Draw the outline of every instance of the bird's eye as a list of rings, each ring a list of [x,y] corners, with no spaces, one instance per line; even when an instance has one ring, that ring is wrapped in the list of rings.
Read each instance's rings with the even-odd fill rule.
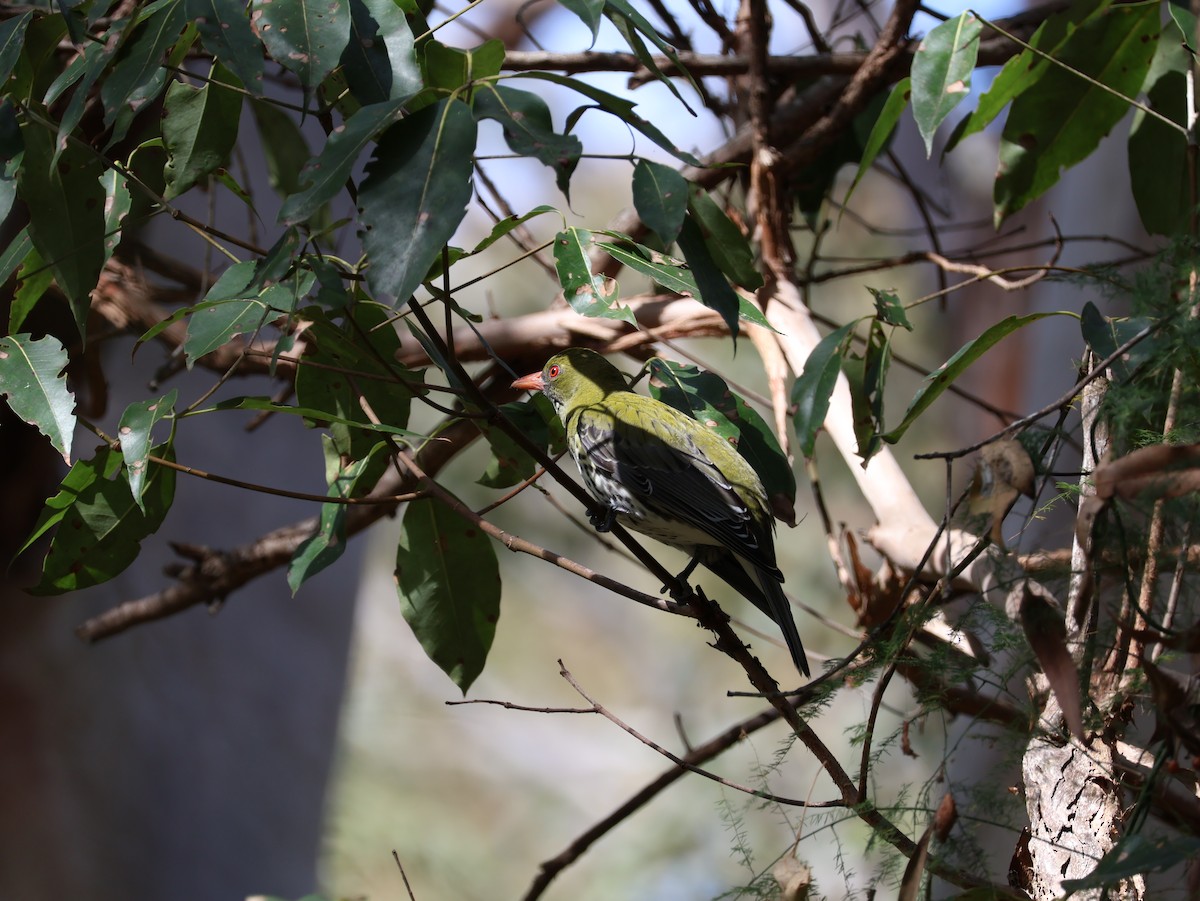
[[[552,364],[548,369],[548,374],[551,379],[557,378],[560,373],[560,366],[557,364]]]

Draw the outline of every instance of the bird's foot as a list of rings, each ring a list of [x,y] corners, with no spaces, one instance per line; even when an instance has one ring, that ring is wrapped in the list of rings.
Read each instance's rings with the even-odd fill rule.
[[[616,510],[611,506],[605,506],[603,511],[593,510],[589,512],[589,520],[592,525],[598,532],[605,533],[611,531],[616,519]]]

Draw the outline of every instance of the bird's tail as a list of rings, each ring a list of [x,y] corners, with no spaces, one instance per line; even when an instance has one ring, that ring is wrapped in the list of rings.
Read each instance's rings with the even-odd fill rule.
[[[778,572],[773,572],[743,561],[725,549],[714,549],[708,554],[705,547],[696,554],[700,562],[742,594],[779,626],[794,663],[798,670],[806,677],[811,675],[803,646],[793,617],[790,604],[783,591]]]

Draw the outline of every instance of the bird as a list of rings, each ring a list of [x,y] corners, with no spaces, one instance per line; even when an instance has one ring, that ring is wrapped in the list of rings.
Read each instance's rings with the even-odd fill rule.
[[[707,567],[771,618],[780,628],[796,668],[808,678],[811,670],[782,585],[784,579],[776,561],[773,536],[774,524],[763,483],[745,458],[729,443],[690,416],[661,401],[632,392],[623,374],[601,354],[586,348],[570,348],[548,359],[542,370],[512,381],[513,388],[542,392],[552,404],[565,429],[567,447],[577,465],[587,491],[605,507],[603,515],[592,517],[593,525],[605,532],[614,522],[686,552],[692,559],[679,577],[682,582],[698,564]]]

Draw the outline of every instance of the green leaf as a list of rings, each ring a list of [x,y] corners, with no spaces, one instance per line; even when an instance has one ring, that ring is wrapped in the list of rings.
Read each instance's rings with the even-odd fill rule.
[[[401,120],[404,102],[397,100],[385,103],[362,107],[331,135],[318,156],[307,165],[301,173],[301,180],[309,186],[304,190],[289,197],[280,211],[278,221],[285,225],[296,225],[306,221],[343,189],[362,152],[382,131]]]
[[[54,137],[39,125],[28,122],[21,128],[27,150],[18,177],[19,188],[30,214],[29,233],[42,258],[50,263],[59,287],[68,298],[80,336],[85,336],[91,292],[97,285],[104,260],[104,192],[99,180],[104,168],[94,154],[71,143],[66,146],[55,165],[47,165],[54,155],[52,144]]]
[[[791,466],[772,431],[760,414],[732,391],[718,374],[690,365],[680,364],[655,358],[650,364],[651,379],[650,390],[653,396],[687,414],[733,445],[759,475],[776,515],[793,525],[796,482]],[[791,516],[779,514],[783,511],[791,511]]]
[[[289,113],[266,100],[253,100],[250,105],[257,127],[266,162],[268,179],[272,187],[284,197],[300,193],[302,186],[300,173],[310,156],[308,145],[296,122]]]
[[[247,16],[247,6],[244,0],[184,0],[188,19],[197,25],[204,46],[214,57],[235,74],[241,83],[254,95],[262,94],[263,64],[263,46],[254,32]]]
[[[110,139],[113,143],[123,137],[130,117],[140,111],[158,95],[166,85],[168,74],[163,65],[165,53],[176,41],[188,23],[182,0],[159,0],[145,8],[137,18],[133,37],[125,41],[117,61],[104,80],[100,93],[106,125],[113,126],[120,119],[124,124],[117,124]]]
[[[6,219],[12,208],[17,195],[17,174],[24,158],[24,144],[15,107],[10,98],[0,98],[0,221]]]
[[[100,180],[105,193],[104,220],[104,261],[109,259],[122,239],[124,222],[132,206],[132,196],[126,176],[114,168],[105,171]]]
[[[497,428],[488,428],[484,434],[491,448],[492,454],[483,474],[476,482],[482,486],[497,489],[511,487],[532,476],[538,467],[536,461],[506,433]],[[506,418],[538,447],[546,447],[550,439],[548,427],[537,407],[529,401],[506,403],[500,407]]]
[[[748,240],[741,230],[703,188],[691,184],[689,193],[688,206],[691,217],[699,228],[710,253],[719,268],[733,283],[753,292],[763,285],[763,278],[755,264],[755,256]]]
[[[558,188],[569,198],[570,179],[583,152],[582,142],[573,135],[560,135],[554,131],[550,110],[545,101],[536,94],[499,85],[483,85],[476,95],[473,110],[477,119],[493,119],[501,124],[506,143],[514,153],[534,158],[554,171]]]
[[[121,464],[121,456],[108,447],[101,447],[93,460],[76,462],[64,479],[59,492],[47,501],[47,506],[26,547],[54,526],[58,527],[46,556],[41,581],[29,590],[34,595],[53,595],[97,585],[113,578],[129,566],[139,553],[141,540],[156,531],[161,524],[173,500],[176,473],[168,467],[154,466],[143,494],[146,513],[136,505],[125,478],[113,478]],[[171,460],[170,447],[155,448],[157,456]]]
[[[593,241],[592,233],[585,229],[571,227],[559,233],[554,240],[554,254],[556,270],[567,302],[579,314],[587,317],[619,319],[635,325],[636,321],[631,310],[626,306],[617,306],[618,284],[614,279],[603,275],[593,275],[591,271],[588,249]]]
[[[32,10],[28,10],[0,23],[0,85],[7,81],[14,68],[23,47],[26,29],[33,16]]]
[[[346,521],[350,506],[340,503],[322,504],[316,531],[296,548],[288,569],[288,583],[294,595],[306,580],[329,566],[343,555],[346,544]],[[359,498],[370,492],[385,471],[389,461],[389,446],[383,442],[376,444],[364,459],[353,462],[339,469],[340,456],[328,436],[323,436],[327,467],[331,468],[328,495],[335,498]]]
[[[297,75],[307,97],[319,86],[338,64],[349,39],[351,19],[349,0],[290,0],[284,3],[273,0],[252,0],[251,19],[270,56],[277,62]]]
[[[239,335],[255,333],[265,322],[270,312],[268,305],[257,298],[202,303],[192,308],[184,344],[184,350],[189,370],[199,358],[215,350]]]
[[[442,89],[447,92],[454,92],[467,85],[497,76],[502,69],[505,56],[504,43],[497,39],[489,40],[475,48],[465,49],[453,48],[431,39],[424,44],[426,87]]]
[[[146,512],[143,496],[147,486],[147,473],[153,429],[156,424],[164,419],[173,417],[178,391],[174,389],[162,397],[130,404],[123,413],[119,424],[118,435],[125,471],[132,497],[142,512]]]
[[[483,668],[492,643],[500,610],[500,576],[494,548],[486,535],[439,500],[423,499],[408,503],[396,557],[396,581],[403,614],[429,658],[441,668],[465,694]]]
[[[976,108],[959,123],[947,143],[943,153],[948,153],[964,139],[983,130],[1016,98],[1040,79],[1048,67],[1054,66],[1046,57],[1024,49],[1020,54],[1009,59],[986,92],[981,96]],[[1108,8],[1110,0],[1079,0],[1066,10],[1050,17],[1036,29],[1029,42],[1030,46],[1051,57],[1058,57],[1064,44],[1079,27],[1094,20]]]
[[[423,84],[414,49],[414,38],[405,15],[392,0],[350,0],[351,16],[351,37],[342,55],[342,65],[345,76],[356,98],[364,105],[409,98],[422,89]]]
[[[689,200],[689,183],[676,169],[642,159],[635,166],[632,183],[634,204],[641,219],[668,245],[675,241],[682,227]]]
[[[579,18],[590,31],[593,46],[597,37],[605,5],[605,0],[559,0],[560,4]]]
[[[619,235],[621,243],[597,242],[597,245],[625,267],[648,277],[669,290],[684,296],[698,297],[699,291],[694,278],[683,262],[627,239]]]
[[[911,93],[911,79],[906,77],[895,85],[874,124],[866,141],[855,177],[843,200],[843,207],[847,204],[862,178],[888,144],[903,111],[907,108]]]
[[[351,459],[363,459],[378,440],[360,401],[364,398],[379,420],[391,429],[407,426],[413,396],[423,394],[419,375],[395,361],[400,340],[390,320],[390,310],[380,305],[359,302],[347,310],[340,325],[322,316],[315,316],[304,337],[311,343],[304,359],[310,364],[300,366],[296,378],[296,397],[301,406],[317,411],[320,415],[314,418],[334,423],[331,433],[339,452]]]
[[[1085,159],[1127,111],[1129,102],[1083,80],[1074,72],[1056,65],[1047,69],[1037,83],[1014,100],[1004,130],[999,153],[1000,163],[994,189],[995,217],[997,224],[1036,198],[1057,182],[1062,171]],[[1112,7],[1100,18],[1079,28],[1063,47],[1059,61],[1128,97],[1138,94],[1147,73],[1159,35],[1161,5],[1155,0]]]
[[[643,66],[652,73],[659,82],[665,85],[686,110],[694,116],[695,112],[682,95],[672,79],[661,70],[642,38],[647,38],[673,63],[675,68],[695,87],[695,82],[680,61],[673,47],[659,36],[652,24],[633,6],[625,0],[606,0],[604,12]]]
[[[169,160],[165,170],[166,184],[165,197],[172,200],[226,165],[235,144],[242,103],[241,93],[223,86],[232,83],[233,74],[218,67],[213,70],[211,81],[198,88],[181,82],[173,82],[168,89],[164,103],[162,133]]]
[[[1092,302],[1088,301],[1081,310],[1080,323],[1083,338],[1099,359],[1106,359],[1114,353],[1116,349],[1151,325],[1151,321],[1144,318],[1105,318]],[[1110,365],[1117,382],[1126,382],[1146,364],[1162,353],[1161,342],[1153,334],[1141,341]]]
[[[0,396],[7,396],[9,406],[17,417],[34,426],[49,439],[68,464],[76,420],[74,414],[75,400],[62,373],[69,361],[66,352],[58,340],[50,336],[35,340],[27,333],[0,338]]]
[[[914,330],[907,317],[906,312],[894,290],[882,290],[867,286],[867,290],[871,293],[874,298],[877,320],[890,325],[902,327],[909,331]]]
[[[635,130],[641,133],[667,152],[686,163],[697,166],[701,165],[700,161],[693,155],[678,148],[655,126],[645,119],[633,112],[635,103],[604,91],[578,79],[551,72],[521,72],[519,77],[548,81],[573,90],[592,100],[601,109],[615,116]]]
[[[949,114],[969,92],[972,73],[976,62],[982,23],[970,12],[963,13],[938,25],[921,41],[914,56],[911,72],[912,105],[913,115],[926,146],[927,157],[931,155],[933,139],[937,129]]]
[[[1173,235],[1184,231],[1189,213],[1188,154],[1186,135],[1138,109],[1134,114],[1128,142],[1128,160],[1132,193],[1143,225],[1150,234]],[[1192,58],[1184,46],[1183,36],[1169,26],[1159,42],[1143,89],[1147,92],[1147,104],[1155,111],[1181,125],[1186,123],[1187,74]],[[1194,23],[1188,35],[1196,34]]]
[[[823,338],[808,356],[803,370],[793,385],[791,395],[791,402],[794,407],[793,422],[799,443],[801,453],[809,460],[813,455],[817,433],[822,426],[829,409],[830,399],[837,382],[846,348],[856,323],[851,321]]]
[[[32,244],[26,226],[4,253],[4,266],[7,271],[14,264],[20,266],[9,317],[9,333],[16,333],[53,283],[53,273]]]
[[[1137,833],[1123,836],[1111,850],[1107,852],[1088,875],[1079,879],[1063,880],[1062,887],[1068,894],[1089,889],[1102,887],[1141,874],[1166,871],[1190,859],[1200,852],[1200,839],[1186,835],[1152,837]]]
[[[940,367],[926,378],[910,403],[902,422],[882,436],[883,440],[892,444],[896,443],[919,416],[974,362],[1006,336],[1033,322],[1051,316],[1073,314],[1062,312],[1047,312],[1018,316],[1011,316],[990,327],[980,335],[963,346]]]
[[[382,138],[366,171],[359,195],[364,247],[369,258],[367,278],[375,294],[390,294],[403,303],[412,295],[463,219],[471,194],[472,157],[476,141],[476,124],[468,106],[460,101],[442,100],[391,126]]]
[[[870,459],[882,445],[882,434],[884,418],[884,395],[891,358],[890,347],[890,335],[885,333],[879,320],[872,320],[865,349],[862,355],[853,354],[843,360],[842,368],[850,384],[854,429],[858,446],[857,451],[864,462]]]
[[[429,440],[429,436],[385,423],[375,423],[339,416],[322,409],[284,404],[264,396],[241,396],[223,400],[205,409],[193,411],[190,415],[237,410],[243,410],[302,417],[311,424],[327,425],[340,426],[348,426],[356,430],[370,433],[375,436],[390,435],[402,438],[405,444],[411,445],[416,441]],[[337,447],[345,447],[345,443],[338,443]],[[367,445],[368,450],[373,444]]]
[[[729,329],[733,339],[738,337],[741,307],[738,296],[731,287],[714,259],[701,229],[690,215],[685,221],[678,239],[678,245],[690,267],[699,291],[697,298],[703,304],[719,313]]]

